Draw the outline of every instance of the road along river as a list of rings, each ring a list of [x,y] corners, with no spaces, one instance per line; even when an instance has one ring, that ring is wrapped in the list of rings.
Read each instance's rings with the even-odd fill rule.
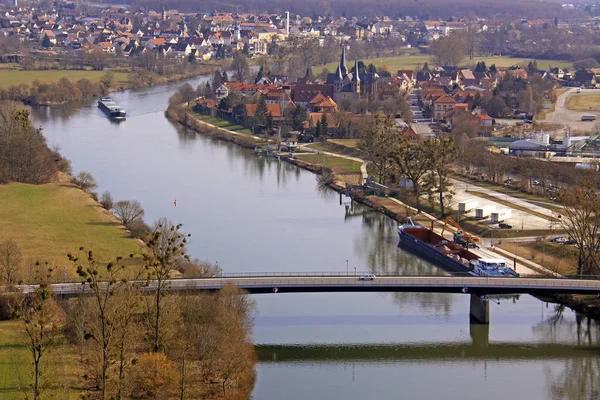
[[[502,298],[490,305],[491,321],[489,327],[469,324],[469,296],[460,294],[418,293],[283,293],[256,295],[259,314],[255,320],[254,339],[261,347],[253,399],[386,399],[390,398],[497,399],[590,399],[600,391],[600,361],[598,349],[598,326],[577,320],[571,311],[562,312],[532,297]],[[129,113],[126,122],[112,124],[94,104],[34,110],[35,122],[42,125],[49,144],[58,145],[63,155],[72,160],[74,171],[89,170],[99,183],[99,191],[110,190],[115,199],[138,199],[143,205],[148,223],[162,216],[184,224],[183,232],[192,233],[191,256],[217,263],[227,272],[332,272],[352,274],[368,271],[377,274],[442,274],[437,268],[398,248],[395,222],[360,206],[340,205],[338,193],[317,188],[314,175],[290,165],[259,157],[232,144],[215,141],[173,124],[163,117],[168,98],[178,85],[174,84],[115,94],[113,99]],[[568,346],[569,351],[551,351],[552,357],[543,357],[544,350],[559,346]],[[498,357],[502,344],[508,344],[507,357]],[[523,352],[517,352],[511,342],[523,347]],[[478,357],[468,356],[476,346]]]

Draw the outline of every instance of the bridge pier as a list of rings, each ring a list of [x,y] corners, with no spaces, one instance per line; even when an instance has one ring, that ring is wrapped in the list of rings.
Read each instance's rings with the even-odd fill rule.
[[[472,338],[472,343],[474,347],[484,348],[489,346],[489,331],[490,327],[489,324],[483,324],[475,321],[471,318],[469,329],[471,340]]]
[[[470,319],[471,323],[489,324],[489,304],[488,300],[482,299],[478,295],[470,294]]]

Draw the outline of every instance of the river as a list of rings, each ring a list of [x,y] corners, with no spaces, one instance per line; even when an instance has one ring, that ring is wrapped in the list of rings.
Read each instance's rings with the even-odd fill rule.
[[[571,311],[561,311],[530,296],[500,299],[490,304],[490,327],[469,325],[469,297],[465,295],[437,294],[316,293],[256,295],[258,314],[255,321],[254,338],[260,353],[253,399],[386,399],[390,398],[497,399],[587,399],[600,397],[598,326],[577,320]],[[109,190],[115,199],[137,199],[142,203],[148,223],[162,216],[184,224],[182,231],[193,234],[189,250],[192,256],[218,264],[227,272],[292,272],[330,271],[352,274],[363,272],[409,274],[441,274],[437,268],[398,248],[395,222],[345,199],[341,205],[337,192],[317,188],[315,175],[285,163],[257,157],[250,151],[205,137],[168,122],[163,113],[176,84],[114,94],[114,100],[128,111],[127,121],[111,123],[94,104],[34,109],[34,117],[50,144],[59,146],[61,153],[72,160],[74,172],[90,171],[99,183],[99,192]],[[196,85],[202,78],[190,81]]]

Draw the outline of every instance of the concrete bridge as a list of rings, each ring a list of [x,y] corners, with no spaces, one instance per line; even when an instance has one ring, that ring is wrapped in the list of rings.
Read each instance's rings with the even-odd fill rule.
[[[528,294],[540,296],[550,296],[558,294],[600,294],[600,279],[524,278],[492,278],[468,276],[378,276],[375,280],[369,281],[359,280],[358,277],[332,273],[311,274],[293,273],[279,274],[269,273],[257,274],[229,274],[218,277],[197,279],[173,279],[169,281],[170,290],[177,292],[217,291],[227,284],[233,284],[253,294],[274,293],[335,292],[418,292],[459,293],[471,295],[470,316],[480,323],[489,323],[489,305],[485,295],[506,294]],[[86,286],[79,283],[52,284],[52,290],[60,297],[67,298],[79,295],[89,290]],[[16,288],[25,293],[35,290],[35,286],[22,285]],[[143,291],[153,291],[153,282],[148,286],[142,287]]]

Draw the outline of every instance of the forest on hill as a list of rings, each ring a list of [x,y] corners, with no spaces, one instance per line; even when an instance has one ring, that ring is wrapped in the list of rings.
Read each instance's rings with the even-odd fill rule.
[[[305,16],[318,16],[330,15],[334,17],[340,17],[386,15],[392,18],[407,16],[416,16],[424,20],[429,19],[440,19],[445,20],[453,16],[458,17],[513,18],[533,18],[576,17],[576,11],[563,11],[560,4],[537,1],[520,2],[515,0],[510,0],[501,2],[486,0],[475,2],[464,0],[334,0],[327,1],[319,0],[296,1],[288,0],[271,1],[267,0],[241,0],[231,1],[225,4],[217,0],[207,0],[200,4],[194,0],[134,0],[134,4],[152,9],[171,8],[189,12],[194,11],[200,12],[229,11],[268,13],[276,13],[281,14],[287,10]]]

